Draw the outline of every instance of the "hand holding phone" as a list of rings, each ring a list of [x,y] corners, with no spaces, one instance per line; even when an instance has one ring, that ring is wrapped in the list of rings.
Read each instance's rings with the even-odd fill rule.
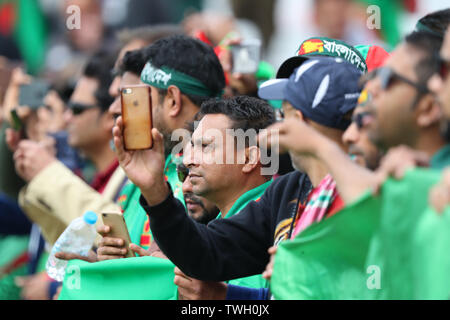
[[[129,234],[123,215],[119,213],[102,213],[102,218],[104,225],[110,226],[110,231],[108,237],[114,238],[118,238],[123,240],[124,246],[127,250],[126,257],[135,257],[134,252],[129,249],[129,244],[130,246],[131,240]]]
[[[128,86],[121,89],[121,94],[123,126],[123,130],[124,146],[125,150],[139,150],[152,148],[153,144],[152,136],[151,132],[152,128],[152,107],[151,102],[150,87],[146,85],[137,85],[133,86]]]

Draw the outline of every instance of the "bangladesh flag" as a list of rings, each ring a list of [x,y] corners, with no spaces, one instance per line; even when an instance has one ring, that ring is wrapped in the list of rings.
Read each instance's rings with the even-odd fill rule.
[[[8,37],[13,38],[27,67],[27,72],[31,74],[37,74],[43,65],[45,60],[46,44],[47,35],[46,28],[46,23],[39,4],[37,0],[0,0],[0,34],[4,37]]]
[[[337,214],[308,228],[292,241],[286,241],[279,246],[275,261],[271,284],[271,289],[276,299],[450,299],[450,208],[443,214],[438,214],[428,207],[428,193],[431,186],[437,183],[440,177],[440,172],[420,169],[409,172],[402,181],[388,180],[383,186],[381,196],[374,197],[367,193],[360,199]]]
[[[174,265],[168,260],[155,257],[138,257],[132,258],[109,260],[94,263],[90,263],[78,260],[70,261],[66,269],[66,273],[62,289],[59,300],[170,300],[177,299],[177,288],[173,282],[174,278]]]

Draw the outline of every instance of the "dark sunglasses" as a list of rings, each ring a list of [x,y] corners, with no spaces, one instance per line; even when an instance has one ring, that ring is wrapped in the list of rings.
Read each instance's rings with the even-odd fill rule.
[[[353,115],[351,120],[355,123],[359,131],[360,130],[363,128],[364,124],[363,122],[364,118],[372,114],[369,112],[360,112],[360,113]]]
[[[381,67],[372,71],[367,74],[362,76],[360,83],[361,86],[363,86],[370,80],[377,78],[379,78],[381,85],[382,90],[388,90],[395,82],[400,81],[408,84],[412,86],[417,89],[421,93],[425,93],[429,92],[428,88],[421,84],[415,82],[409,79],[398,74],[389,67]]]
[[[96,107],[95,105],[90,105],[79,103],[69,102],[68,105],[69,109],[72,111],[73,115],[79,115],[85,111]]]
[[[444,80],[447,78],[447,77],[450,71],[450,60],[445,59],[440,56],[438,57],[439,61],[439,75],[443,81]]]
[[[189,174],[189,169],[183,164],[179,164],[177,167],[177,172],[178,178],[181,183],[185,183],[184,182]]]

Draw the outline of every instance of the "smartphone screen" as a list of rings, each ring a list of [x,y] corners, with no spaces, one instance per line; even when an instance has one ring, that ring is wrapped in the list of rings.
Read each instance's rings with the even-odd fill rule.
[[[45,105],[44,100],[50,88],[50,86],[46,81],[42,80],[34,80],[29,84],[25,84],[20,86],[19,99],[19,106],[27,106],[32,109],[36,109]]]
[[[132,150],[151,149],[153,144],[151,132],[152,127],[151,104],[150,87],[146,85],[138,85],[134,86],[128,86],[121,89],[122,115],[124,127],[123,130],[124,144],[126,150]]]
[[[260,43],[258,39],[251,40],[253,41],[248,40],[238,45],[231,46],[232,60],[232,72],[235,73],[249,74],[254,73],[258,70],[258,66],[260,58]]]

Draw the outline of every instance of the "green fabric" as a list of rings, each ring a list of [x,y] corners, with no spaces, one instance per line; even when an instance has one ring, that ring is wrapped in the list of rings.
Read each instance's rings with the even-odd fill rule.
[[[431,168],[441,170],[448,166],[450,166],[450,144],[447,144],[436,153],[433,156],[430,161],[430,166]]]
[[[271,178],[271,180],[253,189],[248,191],[242,195],[233,205],[225,216],[224,218],[229,218],[239,212],[252,201],[257,201],[264,193],[273,181]],[[260,275],[256,275],[248,277],[235,279],[228,281],[229,284],[246,287],[255,288],[267,288],[268,284],[266,280]],[[221,213],[218,214],[217,220],[221,218]]]
[[[0,236],[0,269],[8,265],[25,252],[26,252],[28,248],[29,236]],[[15,285],[14,280],[15,276],[23,276],[27,274],[27,264],[24,265],[5,275],[0,275],[0,300],[16,300],[20,299],[20,288]]]
[[[36,273],[40,273],[41,272],[46,271],[46,265],[49,255],[49,251],[48,253],[45,249],[41,254],[38,260],[37,268],[36,269]]]
[[[67,270],[59,300],[167,300],[176,299],[177,292],[177,288],[173,282],[174,278],[174,266],[169,260],[153,257],[140,257],[134,258],[108,260],[95,263],[90,263],[78,260],[73,260],[68,263]]]
[[[39,72],[44,63],[45,59],[47,35],[46,24],[45,19],[40,8],[39,2],[36,0],[16,0],[16,20],[14,28],[14,37],[18,46],[22,56],[26,63],[28,73],[35,75]]]
[[[294,240],[281,243],[277,251],[271,283],[271,290],[276,299],[448,299],[450,295],[450,255],[446,254],[450,245],[450,209],[440,216],[427,207],[429,189],[440,179],[440,173],[433,170],[418,169],[409,172],[402,181],[389,180],[383,185],[381,196],[374,197],[367,193],[360,199],[335,215],[309,227],[297,236]]]
[[[140,245],[141,236],[143,231],[145,222],[147,221],[148,217],[144,209],[140,206],[139,199],[141,195],[140,189],[132,183],[130,181],[123,189],[118,199],[119,204],[122,208],[124,217],[130,236],[132,243]],[[179,199],[185,205],[181,186],[183,184],[179,181],[176,169],[177,164],[182,161],[182,157],[178,155],[175,156],[169,155],[166,160],[165,167],[165,175],[173,191],[175,197]],[[149,246],[143,246],[146,250]]]
[[[203,97],[220,97],[222,93],[213,92],[208,88],[199,80],[181,72],[170,68],[166,66],[157,67],[153,65],[148,61],[141,74],[141,81],[156,88],[165,89],[172,85],[173,85],[179,88],[182,93]]]
[[[402,36],[400,30],[400,21],[402,21],[401,17],[404,10],[403,8],[402,1],[382,0],[358,0],[367,8],[372,5],[376,5],[380,10],[381,28],[378,30],[373,30],[380,33],[384,41],[392,48],[396,46],[401,40]],[[374,12],[370,12],[367,17],[368,19]]]

